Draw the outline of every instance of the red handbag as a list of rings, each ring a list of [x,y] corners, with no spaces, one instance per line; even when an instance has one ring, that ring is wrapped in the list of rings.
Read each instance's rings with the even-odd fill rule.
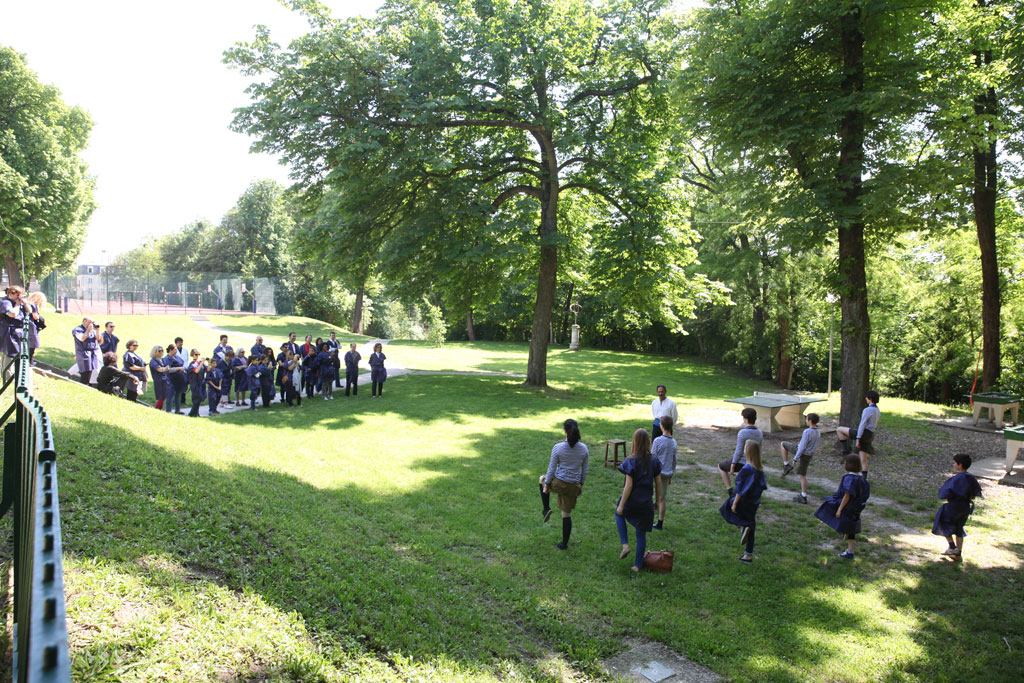
[[[674,551],[661,550],[663,551],[651,551],[645,552],[643,560],[643,568],[654,572],[663,573],[671,573],[674,561]]]

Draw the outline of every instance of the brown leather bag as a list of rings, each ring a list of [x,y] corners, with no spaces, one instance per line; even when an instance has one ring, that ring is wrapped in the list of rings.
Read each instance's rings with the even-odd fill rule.
[[[674,551],[661,550],[663,551],[651,551],[645,552],[643,560],[643,568],[654,572],[663,573],[671,573],[674,561]]]

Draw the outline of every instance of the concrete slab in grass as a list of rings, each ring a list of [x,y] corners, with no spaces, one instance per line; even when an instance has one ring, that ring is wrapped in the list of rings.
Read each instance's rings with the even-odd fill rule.
[[[610,674],[633,683],[716,683],[724,679],[710,670],[693,662],[662,644],[651,642],[638,642],[627,651],[605,662],[605,667]]]

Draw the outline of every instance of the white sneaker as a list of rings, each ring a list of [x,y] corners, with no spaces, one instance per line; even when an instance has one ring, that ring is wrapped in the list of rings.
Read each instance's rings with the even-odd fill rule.
[[[948,547],[940,554],[948,556],[956,556],[961,554],[961,552],[958,548],[954,547]]]

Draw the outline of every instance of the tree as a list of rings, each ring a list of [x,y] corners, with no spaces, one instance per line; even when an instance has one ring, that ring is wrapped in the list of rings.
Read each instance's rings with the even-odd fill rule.
[[[21,244],[11,233],[20,238],[24,248],[25,267],[31,274],[42,275],[59,266],[68,267],[78,255],[85,238],[85,227],[93,209],[93,183],[79,154],[85,149],[92,124],[84,110],[64,104],[56,87],[40,83],[35,73],[29,70],[23,56],[9,48],[0,45],[0,217],[7,230],[0,230],[0,247],[11,283],[23,283],[27,275],[20,272]]]
[[[796,247],[836,240],[839,258],[832,273],[832,284],[842,299],[842,423],[854,424],[863,406],[869,378],[869,334],[865,262],[865,231],[894,231],[920,221],[902,207],[912,207],[918,185],[913,170],[902,163],[916,139],[907,130],[923,103],[914,54],[915,39],[922,31],[923,16],[908,3],[860,0],[838,3],[827,0],[713,0],[708,8],[696,11],[687,36],[687,67],[678,85],[693,127],[718,148],[737,156],[744,155],[770,179],[777,195],[775,213],[789,220],[784,237]]]
[[[257,137],[254,149],[282,154],[299,183],[308,188],[345,185],[369,158],[387,157],[392,163],[379,165],[377,202],[388,203],[387,192],[399,186],[420,190],[418,217],[433,198],[463,193],[459,205],[487,211],[489,223],[510,230],[529,229],[537,255],[536,289],[527,375],[528,385],[546,386],[546,358],[560,251],[567,235],[560,210],[562,199],[578,192],[600,201],[601,215],[595,241],[609,266],[603,283],[639,297],[639,288],[671,271],[662,248],[666,216],[674,215],[662,185],[674,177],[661,76],[673,56],[662,19],[667,0],[631,0],[596,4],[582,0],[539,0],[469,3],[446,0],[394,0],[385,4],[374,20],[331,21],[316,2],[293,2],[309,17],[313,31],[282,49],[263,27],[254,41],[229,49],[225,59],[254,80],[249,88],[253,103],[236,111],[234,128]],[[656,310],[664,306],[648,295],[646,307]],[[443,216],[434,225],[449,224]]]
[[[970,205],[980,250],[982,319],[983,389],[991,389],[998,384],[1002,365],[1000,345],[1001,329],[1002,286],[997,251],[997,208],[1001,194],[1001,174],[1011,175],[1016,169],[1011,156],[1019,154],[1024,143],[1022,109],[1024,105],[1024,84],[1019,70],[1024,66],[1024,49],[1019,45],[1024,33],[1020,27],[1024,20],[1024,4],[1018,0],[953,0],[944,4],[936,11],[934,36],[929,55],[931,93],[927,124],[938,140],[943,156],[951,165],[949,182],[954,195]]]

